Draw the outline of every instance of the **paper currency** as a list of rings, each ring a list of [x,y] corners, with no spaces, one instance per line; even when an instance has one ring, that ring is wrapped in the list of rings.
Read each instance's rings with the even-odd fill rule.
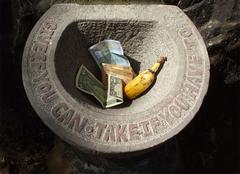
[[[121,79],[124,83],[125,86],[129,81],[131,81],[132,80],[135,75],[135,74],[132,69],[133,68],[119,65],[115,65],[103,63],[102,66],[103,67],[102,74],[102,81],[104,85],[107,85],[108,81],[108,75],[110,74],[114,74],[112,75],[116,76]]]
[[[93,96],[101,103],[102,107],[106,108],[118,105],[122,103],[123,103],[123,91],[122,80],[115,76],[111,74],[108,75],[108,86],[107,88],[97,79],[95,77],[84,65],[81,65],[76,77],[75,84],[78,89],[84,92]]]
[[[121,65],[124,66],[129,66],[130,68],[130,64],[127,58],[124,56],[122,47],[119,41],[113,40],[104,40],[94,45],[89,48],[89,51],[93,57],[100,69],[102,70],[102,63],[115,64]]]
[[[92,95],[100,102],[103,107],[105,107],[106,103],[106,99],[107,95],[106,96],[107,91],[104,85],[97,79],[96,80],[95,76],[83,65],[82,64],[77,74],[75,84],[78,89],[88,94]]]
[[[109,74],[108,77],[108,82],[107,99],[106,108],[112,107],[120,104],[123,103],[123,88],[122,81],[121,79],[117,77],[112,74]]]

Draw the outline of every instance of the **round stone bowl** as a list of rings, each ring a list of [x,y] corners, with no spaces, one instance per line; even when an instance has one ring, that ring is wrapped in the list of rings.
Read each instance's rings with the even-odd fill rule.
[[[25,47],[22,66],[23,74],[23,80],[27,95],[33,107],[45,124],[61,138],[84,152],[108,154],[122,154],[143,151],[160,144],[175,135],[189,123],[199,109],[207,90],[209,78],[209,60],[203,40],[195,27],[185,14],[178,8],[173,6],[153,5],[94,5],[58,4],[50,8],[36,24],[29,37]],[[83,64],[100,80],[101,75],[99,69],[87,49],[94,44],[105,39],[112,39],[120,41],[127,56],[135,72],[138,73],[152,66],[161,54],[167,55],[167,61],[156,76],[156,80],[150,89],[135,100],[127,100],[121,105],[107,109],[103,109],[96,99],[78,90],[75,86],[75,80],[78,69]]]

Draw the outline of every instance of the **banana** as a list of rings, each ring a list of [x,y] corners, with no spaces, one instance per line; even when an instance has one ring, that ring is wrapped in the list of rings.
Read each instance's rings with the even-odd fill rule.
[[[124,91],[127,98],[129,99],[133,99],[140,95],[141,94],[150,87],[153,82],[155,78],[155,74],[158,69],[162,63],[163,64],[167,59],[167,58],[163,56],[161,56],[154,65],[150,68],[142,72],[132,80],[124,87]]]

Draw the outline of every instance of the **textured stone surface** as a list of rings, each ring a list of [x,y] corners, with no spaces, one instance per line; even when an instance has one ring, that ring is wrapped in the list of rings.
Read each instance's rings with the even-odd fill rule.
[[[82,151],[87,152],[113,154],[125,153],[146,150],[160,144],[175,135],[189,123],[200,107],[208,87],[209,77],[209,58],[203,40],[195,27],[179,8],[174,6],[152,5],[88,5],[82,6],[75,4],[60,4],[52,6],[37,23],[30,34],[24,50],[22,67],[24,87],[32,105],[43,121],[48,126],[59,136]],[[131,58],[133,68],[136,73],[143,71],[152,65],[161,54],[167,55],[168,59],[161,71],[157,76],[157,80],[150,90],[139,98],[112,109],[102,109],[94,100],[77,90],[74,84],[76,73],[82,63],[99,78],[100,76],[99,70],[87,50],[90,46],[104,39],[115,39],[121,42],[126,55]]]
[[[240,89],[239,78],[240,65],[239,58],[239,27],[231,27],[227,30],[223,30],[221,21],[219,27],[205,27],[208,22],[202,23],[200,18],[198,18],[199,22],[194,20],[194,16],[198,16],[203,13],[211,20],[214,20],[213,13],[221,12],[226,26],[229,23],[239,23],[240,15],[240,5],[238,0],[234,0],[234,5],[230,8],[224,8],[229,5],[228,1],[212,1],[206,14],[206,8],[196,5],[204,0],[164,0],[166,4],[170,4],[178,5],[179,2],[188,4],[181,8],[187,11],[192,9],[192,14],[191,18],[198,27],[202,34],[206,43],[211,39],[217,40],[222,35],[228,39],[224,40],[219,39],[219,43],[216,47],[213,45],[208,48],[211,62],[211,76],[209,89],[203,105],[197,115],[188,127],[177,136],[158,148],[153,152],[132,160],[121,160],[116,162],[113,168],[104,167],[113,161],[105,162],[101,165],[97,163],[90,162],[81,156],[75,158],[81,162],[75,173],[99,173],[139,173],[159,173],[160,169],[164,173],[207,173],[239,173],[239,117],[239,87]],[[21,80],[21,59],[23,50],[27,37],[33,26],[46,9],[54,3],[53,1],[44,0],[40,1],[36,0],[15,0],[13,1],[5,0],[0,1],[1,25],[1,43],[6,43],[1,46],[1,66],[1,83],[1,98],[0,135],[1,139],[0,144],[1,155],[5,160],[0,166],[1,173],[7,168],[1,166],[9,166],[10,173],[21,173],[25,174],[30,173],[48,173],[48,168],[46,164],[46,157],[53,145],[54,136],[43,124],[33,111],[26,97]],[[46,5],[44,8],[39,9],[35,6],[40,2]],[[214,33],[206,37],[205,33]],[[224,3],[220,7],[219,3]],[[88,1],[88,3],[97,1]]]

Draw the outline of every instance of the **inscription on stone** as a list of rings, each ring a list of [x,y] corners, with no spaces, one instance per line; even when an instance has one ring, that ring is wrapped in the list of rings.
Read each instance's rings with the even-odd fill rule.
[[[67,103],[59,103],[53,107],[51,112],[52,116],[56,119],[59,124],[61,124],[72,131],[72,132],[80,134],[84,131],[89,134],[91,134],[95,138],[105,142],[110,142],[119,143],[133,141],[138,141],[145,138],[153,135],[159,133],[158,131],[161,126],[167,126],[162,123],[158,117],[154,117],[148,120],[143,121],[138,123],[124,124],[105,124],[101,122],[95,122],[85,117],[82,117],[80,113],[78,113],[70,107],[69,107]],[[91,122],[94,122],[94,127],[91,127],[91,125],[87,125]]]
[[[23,72],[24,86],[35,109],[39,115],[47,125],[55,124],[53,127],[54,132],[64,139],[68,139],[71,133],[72,142],[79,147],[84,149],[96,150],[104,153],[119,152],[126,152],[146,149],[164,141],[174,135],[186,125],[199,108],[207,89],[209,74],[209,64],[206,49],[197,30],[183,12],[176,7],[153,5],[148,6],[143,14],[141,11],[142,6],[134,5],[123,6],[99,5],[96,11],[94,6],[62,5],[54,5],[40,21],[35,26],[25,48],[23,59]],[[59,82],[56,77],[61,78],[56,74],[58,54],[58,43],[66,29],[71,26],[77,27],[72,31],[81,33],[77,37],[84,37],[85,30],[93,30],[92,34],[97,32],[96,37],[88,35],[87,37],[89,42],[98,42],[101,37],[105,36],[108,24],[104,27],[108,20],[115,24],[113,26],[121,25],[121,29],[114,33],[115,28],[111,28],[110,35],[113,39],[119,35],[128,37],[127,41],[123,38],[126,43],[127,47],[133,47],[137,45],[143,48],[150,45],[157,54],[165,51],[170,53],[168,59],[169,66],[166,64],[160,74],[166,74],[167,78],[161,77],[163,80],[155,92],[161,92],[161,84],[167,85],[172,79],[177,79],[177,85],[170,88],[172,88],[167,96],[154,99],[160,102],[148,110],[149,114],[142,112],[122,116],[118,114],[118,108],[105,110],[111,115],[105,115],[97,110],[88,109],[91,104],[82,102],[81,97],[77,100],[73,96],[69,94],[61,80]],[[157,36],[158,30],[165,35],[170,37],[168,43],[162,43],[161,48],[143,37]],[[64,56],[64,59],[72,61],[83,58],[81,56],[71,59],[74,46],[86,44],[77,42],[77,44],[73,43],[61,51],[69,52],[69,57]],[[132,19],[136,22],[136,26],[144,26],[132,32],[128,32],[130,25],[127,21]],[[179,73],[169,68],[174,62],[179,68]],[[61,9],[67,8],[67,14],[61,14]],[[145,60],[138,58],[136,53],[136,60],[144,62]],[[155,57],[153,57],[146,62],[151,63]],[[90,14],[84,17],[76,14]],[[169,74],[177,76],[178,78],[167,76]],[[183,53],[178,52],[176,49],[183,50]],[[135,53],[131,49],[128,53]],[[64,131],[68,132],[65,134],[59,133]],[[140,36],[141,34],[142,38],[133,39]],[[145,24],[150,24],[144,29]],[[76,21],[82,21],[81,25]],[[145,101],[151,103],[151,99]],[[113,11],[115,14],[108,14]],[[155,13],[158,7],[158,13]],[[80,41],[85,39],[79,38]],[[179,41],[175,43],[175,39]],[[127,107],[131,108],[131,104]]]
[[[36,92],[40,95],[43,102],[45,103],[49,103],[56,99],[58,97],[56,89],[55,90],[50,80],[48,75],[47,64],[47,58],[46,56],[49,45],[52,37],[54,33],[57,28],[57,24],[53,21],[55,20],[48,18],[50,19],[46,19],[40,27],[38,33],[33,41],[31,46],[29,55],[30,65],[31,68],[33,73],[31,74],[33,75],[32,80],[33,83],[36,84]]]

